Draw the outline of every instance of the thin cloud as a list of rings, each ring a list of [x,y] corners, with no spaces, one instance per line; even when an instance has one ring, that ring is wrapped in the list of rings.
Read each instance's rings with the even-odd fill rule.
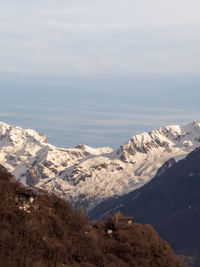
[[[1,36],[0,55],[3,63],[0,68],[0,73],[12,73],[28,75],[62,76],[85,77],[117,76],[126,74],[131,75],[148,74],[192,73],[196,75],[199,74],[200,64],[198,59],[200,42],[199,33],[200,19],[198,11],[200,7],[199,1],[193,0],[189,2],[185,0],[163,1],[154,0],[150,1],[132,1],[128,0],[96,1],[49,1],[35,2],[19,1],[10,3],[6,2],[1,2],[3,13],[0,18],[0,32]]]

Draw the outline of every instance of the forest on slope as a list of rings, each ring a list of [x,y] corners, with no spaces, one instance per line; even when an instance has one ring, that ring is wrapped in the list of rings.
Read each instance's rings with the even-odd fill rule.
[[[200,148],[197,148],[186,156],[188,157],[175,163],[171,158],[167,163],[171,163],[168,169],[164,167],[168,166],[164,164],[153,179],[148,183],[142,187],[126,195],[121,196],[117,198],[111,198],[108,200],[95,207],[91,214],[89,214],[92,219],[102,218],[107,214],[119,210],[125,215],[134,216],[134,219],[142,224],[147,223],[151,224],[158,232],[163,239],[169,242],[175,252],[191,265],[196,267],[200,267],[200,243],[199,241],[200,229],[200,166]]]
[[[141,266],[148,267],[161,266],[182,267],[184,265],[173,253],[168,243],[162,240],[151,226],[134,223],[133,225],[123,225],[117,228],[110,238],[106,233],[106,222],[93,224],[86,218],[80,209],[75,213],[68,203],[54,195],[50,195],[44,192],[36,193],[27,189],[12,176],[1,165],[0,170],[0,266],[38,266],[108,266]]]

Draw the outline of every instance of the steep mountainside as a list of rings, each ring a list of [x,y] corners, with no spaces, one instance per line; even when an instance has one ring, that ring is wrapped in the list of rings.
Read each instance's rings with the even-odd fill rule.
[[[129,226],[119,226],[110,238],[105,233],[105,223],[100,223],[94,227],[79,210],[75,215],[69,204],[63,200],[55,196],[46,193],[36,194],[27,189],[10,175],[0,165],[0,267],[10,266],[29,267],[52,267],[69,266],[98,267],[107,266],[112,267],[116,266],[127,267],[131,266],[140,267],[145,267],[149,266],[154,267],[183,267],[183,263],[175,256],[167,243],[160,238],[153,228],[149,225],[134,224]]]
[[[92,218],[102,217],[118,209],[125,214],[134,216],[136,222],[149,223],[153,225],[162,237],[168,241],[174,250],[180,255],[184,255],[187,260],[187,257],[192,266],[200,266],[200,191],[200,148],[197,148],[184,159],[175,164],[160,175],[153,178],[150,182],[139,189],[124,196],[108,200],[102,203],[93,210],[90,214]]]
[[[15,177],[25,185],[44,189],[50,192],[56,193],[60,196],[70,200],[74,206],[83,205],[88,212],[99,203],[109,197],[122,195],[132,191],[140,187],[149,181],[156,173],[159,167],[170,158],[177,160],[183,158],[190,152],[200,145],[200,124],[197,120],[187,126],[167,126],[151,132],[134,136],[127,142],[115,150],[108,148],[100,148],[94,149],[84,145],[79,145],[73,148],[65,149],[56,147],[49,144],[45,136],[40,134],[33,130],[27,130],[14,126],[10,126],[4,123],[0,122],[0,164],[4,165]]]

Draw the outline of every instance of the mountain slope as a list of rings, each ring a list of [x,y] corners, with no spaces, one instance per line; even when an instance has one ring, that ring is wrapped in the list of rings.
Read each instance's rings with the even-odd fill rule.
[[[194,266],[200,266],[200,244],[199,240],[200,232],[200,154],[200,148],[197,148],[184,159],[175,164],[161,175],[155,177],[147,184],[139,189],[124,196],[117,198],[108,200],[102,203],[94,209],[90,215],[94,218],[99,217],[118,209],[125,214],[134,216],[136,222],[149,223],[153,225],[162,237],[168,241],[172,247],[178,254],[187,256],[191,259],[190,263]]]
[[[175,256],[167,243],[160,238],[153,228],[149,225],[145,225],[137,224],[120,228],[113,234],[112,238],[108,238],[105,234],[105,224],[99,224],[98,228],[94,228],[91,224],[80,211],[75,214],[69,204],[56,196],[45,193],[39,194],[34,194],[31,190],[27,190],[23,185],[18,182],[0,166],[0,266],[35,266],[39,267],[80,266],[90,267],[95,266],[118,266],[127,267],[131,266],[174,267],[184,267],[183,263]]]
[[[69,199],[74,206],[83,205],[86,210],[89,211],[103,200],[113,196],[118,196],[132,191],[140,187],[149,181],[156,174],[157,170],[164,162],[173,157],[176,160],[183,158],[190,152],[200,145],[200,124],[197,120],[187,126],[167,126],[151,132],[134,136],[127,142],[115,150],[108,148],[100,148],[94,149],[84,145],[79,145],[73,148],[65,149],[56,147],[49,144],[45,136],[38,133],[32,130],[27,130],[14,126],[10,126],[4,123],[0,122],[0,164],[4,165],[14,176],[24,184],[30,186],[44,189],[50,192],[53,192],[64,198]]]

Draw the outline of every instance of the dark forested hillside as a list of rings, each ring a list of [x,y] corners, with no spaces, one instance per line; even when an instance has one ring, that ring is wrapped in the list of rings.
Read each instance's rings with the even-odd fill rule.
[[[167,267],[183,266],[183,263],[174,255],[167,242],[163,241],[151,226],[138,224],[118,226],[111,236],[108,236],[105,231],[106,223],[97,223],[93,226],[90,222],[79,209],[75,214],[70,205],[57,197],[43,193],[34,193],[28,190],[14,179],[2,166],[0,169],[0,266],[28,267],[53,266],[127,266],[135,266],[154,267],[158,266]]]
[[[142,223],[150,223],[164,239],[168,241],[172,247],[179,255],[183,255],[188,258],[190,263],[195,266],[200,266],[200,191],[200,147],[187,156],[185,159],[180,161],[167,170],[165,172],[154,178],[147,184],[141,188],[124,196],[106,201],[97,206],[90,215],[94,218],[99,217],[111,212],[119,209],[122,213],[133,216],[136,221]]]

